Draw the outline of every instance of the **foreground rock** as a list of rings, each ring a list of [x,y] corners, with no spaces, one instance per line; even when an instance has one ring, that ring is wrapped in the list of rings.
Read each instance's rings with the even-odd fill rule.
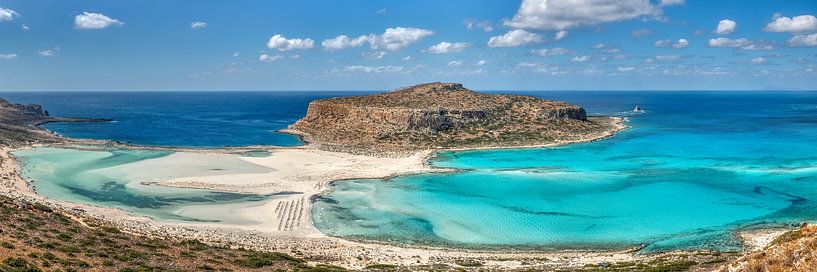
[[[350,149],[407,150],[435,148],[482,148],[544,145],[587,140],[608,136],[621,129],[616,119],[605,117],[589,118],[583,108],[563,102],[546,100],[528,96],[501,94],[487,94],[471,91],[456,83],[428,83],[381,94],[325,99],[311,102],[306,116],[289,127],[288,132],[304,135],[305,140],[325,148],[338,147]]]

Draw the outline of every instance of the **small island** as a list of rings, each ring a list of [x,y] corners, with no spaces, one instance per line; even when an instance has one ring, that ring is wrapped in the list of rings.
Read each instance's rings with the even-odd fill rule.
[[[603,117],[588,117],[585,109],[565,102],[546,100],[530,96],[480,93],[464,88],[462,84],[434,82],[373,95],[333,98],[310,102],[306,116],[290,126],[285,132],[301,135],[305,141],[326,149],[382,151],[412,151],[426,149],[453,149],[542,146],[592,140],[607,137],[624,128],[619,118]]]

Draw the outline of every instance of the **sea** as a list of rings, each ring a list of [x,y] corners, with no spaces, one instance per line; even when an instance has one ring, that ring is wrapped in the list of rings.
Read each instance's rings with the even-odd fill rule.
[[[735,233],[740,230],[797,225],[817,219],[817,91],[522,91],[512,93],[565,101],[585,107],[590,115],[625,117],[630,128],[608,139],[551,148],[443,151],[429,161],[433,166],[459,169],[452,173],[419,174],[381,179],[347,180],[333,183],[333,188],[315,199],[312,215],[315,227],[326,234],[347,239],[388,243],[476,248],[563,250],[568,249],[620,249],[638,247],[644,252],[684,249],[738,250],[742,246]],[[138,145],[177,146],[196,148],[256,145],[302,145],[296,137],[276,132],[304,115],[309,101],[320,98],[368,94],[372,92],[3,92],[0,96],[14,102],[42,104],[52,115],[114,119],[106,123],[51,123],[43,127],[69,137],[117,140]],[[73,153],[90,151],[55,149],[35,149],[15,153],[38,192],[57,199],[121,208],[129,212],[169,220],[222,220],[218,218],[197,218],[195,214],[179,215],[178,210],[188,205],[239,205],[272,197],[222,193],[133,189],[116,180],[129,178],[110,170],[168,155],[154,151],[116,150],[107,154]],[[105,171],[104,177],[84,178]],[[631,110],[638,105],[644,111],[636,113]]]

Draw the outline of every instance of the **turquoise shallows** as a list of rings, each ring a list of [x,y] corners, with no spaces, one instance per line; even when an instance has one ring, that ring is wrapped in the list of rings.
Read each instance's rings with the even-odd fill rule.
[[[797,223],[817,220],[817,92],[742,92],[686,93],[669,93],[601,95],[596,99],[584,98],[613,114],[628,117],[633,128],[607,140],[552,148],[443,152],[431,161],[435,166],[462,169],[456,173],[406,176],[383,180],[358,180],[337,182],[332,190],[316,200],[313,214],[316,227],[329,235],[361,240],[470,247],[520,247],[544,249],[613,249],[645,245],[645,251],[704,248],[734,250],[741,246],[732,231],[745,228]],[[646,112],[642,114],[626,112],[638,103]]]

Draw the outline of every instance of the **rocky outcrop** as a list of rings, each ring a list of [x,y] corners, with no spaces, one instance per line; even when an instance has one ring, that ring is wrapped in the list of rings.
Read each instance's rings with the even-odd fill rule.
[[[456,83],[429,83],[374,95],[334,98],[310,102],[306,116],[289,127],[289,132],[304,135],[307,140],[323,146],[387,149],[412,149],[464,147],[482,147],[536,145],[573,140],[609,130],[609,120],[590,119],[583,108],[563,102],[540,99],[535,97],[503,94],[488,94],[471,91]]]
[[[38,125],[50,122],[103,122],[112,121],[109,119],[68,118],[64,117],[51,117],[48,111],[44,110],[42,106],[37,104],[25,104],[12,103],[0,97],[0,146],[12,146],[23,145],[36,142],[59,140],[57,136],[37,127]]]

